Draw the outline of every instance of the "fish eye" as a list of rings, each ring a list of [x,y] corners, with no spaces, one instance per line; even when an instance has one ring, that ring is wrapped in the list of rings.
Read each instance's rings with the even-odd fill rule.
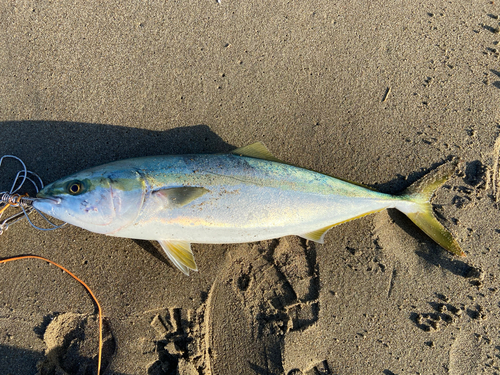
[[[68,193],[73,194],[71,195],[76,195],[82,192],[83,188],[82,183],[78,181],[72,181],[67,185],[67,189]]]

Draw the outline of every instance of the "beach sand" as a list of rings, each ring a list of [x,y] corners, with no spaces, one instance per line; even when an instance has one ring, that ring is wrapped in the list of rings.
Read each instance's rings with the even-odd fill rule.
[[[0,257],[28,254],[42,255],[68,268],[91,287],[103,307],[106,322],[103,373],[119,375],[152,374],[339,374],[500,374],[500,309],[499,112],[500,86],[498,1],[301,1],[116,1],[90,2],[64,1],[4,1],[0,8],[0,154],[16,154],[47,183],[79,170],[123,158],[159,154],[218,153],[262,140],[276,157],[290,163],[361,183],[394,195],[454,155],[463,161],[458,171],[436,194],[433,201],[438,216],[462,246],[468,257],[458,258],[448,254],[413,225],[404,215],[390,209],[331,229],[322,245],[291,237],[250,244],[192,245],[200,269],[187,278],[169,263],[156,243],[103,236],[70,226],[55,231],[39,232],[24,221],[13,226],[0,237]],[[96,306],[80,284],[55,267],[36,259],[0,265],[0,373],[14,375],[39,374],[96,374],[97,337]],[[8,190],[17,164],[8,162],[1,166],[0,189]]]

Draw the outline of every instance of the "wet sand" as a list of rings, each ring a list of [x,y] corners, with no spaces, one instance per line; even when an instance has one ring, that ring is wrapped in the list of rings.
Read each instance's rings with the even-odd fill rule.
[[[0,237],[0,257],[31,254],[47,257],[71,270],[91,287],[104,309],[106,326],[105,374],[127,375],[144,374],[339,374],[500,374],[499,302],[500,184],[499,180],[500,130],[499,5],[492,1],[443,1],[389,2],[383,1],[243,2],[222,1],[147,2],[109,1],[93,5],[76,2],[9,2],[0,8],[0,108],[1,154],[16,154],[48,183],[73,172],[114,160],[145,155],[223,152],[258,141],[264,142],[275,156],[285,161],[396,194],[453,155],[463,159],[458,172],[434,195],[434,208],[442,223],[454,234],[468,256],[460,259],[449,255],[413,225],[403,214],[389,210],[330,229],[322,245],[291,237],[249,244],[192,245],[200,270],[187,278],[167,261],[157,243],[108,237],[70,226],[53,232],[36,231],[26,221],[13,226]],[[65,273],[41,261],[29,260],[0,265],[0,374],[95,374],[97,331],[95,306],[85,290]],[[1,165],[0,190],[10,187],[15,163]]]

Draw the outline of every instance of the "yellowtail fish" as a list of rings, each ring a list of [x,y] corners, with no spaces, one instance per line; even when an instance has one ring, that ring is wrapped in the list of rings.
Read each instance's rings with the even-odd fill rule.
[[[445,164],[411,186],[398,196],[384,194],[344,180],[284,163],[274,157],[261,142],[225,154],[162,156],[144,157],[118,161],[86,170],[56,181],[40,191],[33,203],[35,208],[58,219],[93,232],[114,236],[158,241],[171,261],[185,274],[197,269],[190,243],[239,243],[266,240],[289,235],[297,235],[306,239],[322,243],[326,232],[334,226],[388,208],[395,208],[407,215],[412,221],[443,248],[457,255],[465,255],[452,236],[434,216],[430,201],[434,191],[446,181],[457,165],[451,163]]]

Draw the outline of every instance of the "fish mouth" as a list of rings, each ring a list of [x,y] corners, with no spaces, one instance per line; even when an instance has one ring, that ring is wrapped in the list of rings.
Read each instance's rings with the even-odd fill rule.
[[[40,200],[49,201],[54,204],[60,204],[62,200],[61,198],[57,197],[53,197],[45,196],[43,193],[39,192],[36,196],[37,200]]]

